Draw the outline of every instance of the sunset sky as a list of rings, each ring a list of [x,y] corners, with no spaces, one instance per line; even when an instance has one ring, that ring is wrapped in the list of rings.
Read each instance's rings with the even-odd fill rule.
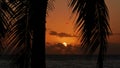
[[[71,16],[71,10],[69,7],[68,9],[67,2],[66,0],[55,0],[54,4],[55,8],[53,11],[50,11],[48,16],[47,17],[46,30],[47,28],[46,33],[46,46],[54,45],[55,46],[54,49],[56,49],[56,47],[60,47],[58,45],[64,46],[63,42],[64,44],[64,42],[68,45],[73,48],[71,51],[69,47],[69,52],[79,53],[78,52],[80,51],[77,48],[79,43],[77,43],[77,36],[76,36],[74,31],[73,29],[75,17],[73,16]],[[119,51],[120,47],[120,0],[105,0],[109,10],[110,22],[110,26],[112,30],[113,34],[114,35],[111,35],[109,39],[109,43],[110,45],[108,49],[108,53],[113,54],[120,54],[119,52],[120,50]],[[61,52],[63,51],[63,53],[65,53],[64,51],[68,49],[68,48],[63,49],[62,47]],[[55,51],[53,50],[54,51],[49,50],[47,51],[51,51],[51,53]],[[55,55],[57,53],[56,51]]]

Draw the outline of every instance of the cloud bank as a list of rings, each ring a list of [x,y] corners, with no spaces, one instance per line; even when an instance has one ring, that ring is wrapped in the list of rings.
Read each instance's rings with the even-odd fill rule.
[[[59,33],[55,31],[50,31],[49,34],[54,36],[63,37],[77,37],[77,36],[69,34],[62,32]]]
[[[67,54],[65,55],[70,54],[68,55],[72,54],[73,56],[73,54],[78,55],[82,54],[82,53],[80,45],[78,45],[74,46],[70,44],[66,47],[61,43],[51,44],[52,43],[47,43],[46,46],[46,54],[49,54],[47,55],[51,54],[58,55],[63,54]],[[108,46],[107,55],[120,55],[120,43],[109,43]],[[98,52],[95,52],[96,55]],[[98,51],[98,50],[97,49],[97,51]]]
[[[63,56],[63,54],[68,55],[70,55],[73,54],[71,55],[75,54],[79,55],[81,53],[80,48],[79,46],[74,46],[69,44],[66,48],[62,43],[57,43],[55,44],[47,44],[46,47],[46,54],[51,55],[49,54],[58,55],[62,54]]]

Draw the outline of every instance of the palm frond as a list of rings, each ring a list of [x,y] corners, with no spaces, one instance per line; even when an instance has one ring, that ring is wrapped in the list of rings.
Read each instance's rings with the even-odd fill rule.
[[[77,13],[78,17],[75,24],[75,28],[77,31],[79,35],[79,37],[80,39],[82,35],[81,43],[80,41],[81,45],[81,46],[85,53],[89,54],[93,54],[99,46],[99,56],[101,56],[102,57],[101,61],[102,59],[103,61],[103,56],[105,55],[107,48],[107,39],[111,31],[108,21],[109,20],[108,11],[108,10],[105,4],[104,0],[71,0],[70,5],[71,8],[72,6],[72,11],[73,13]],[[99,62],[99,61],[98,59],[98,64]],[[98,58],[99,59],[100,57],[98,57]]]
[[[22,61],[23,62],[20,62],[19,61],[23,60],[25,61],[25,60],[30,58],[30,55],[31,51],[30,53],[31,45],[31,39],[30,41],[31,37],[31,35],[30,37],[31,32],[29,24],[30,25],[28,22],[29,17],[28,14],[28,2],[23,0],[24,1],[19,0],[13,1],[9,1],[7,2],[3,0],[0,1],[1,6],[0,11],[1,14],[0,15],[1,22],[5,29],[6,29],[5,36],[4,40],[3,40],[5,48],[4,46],[4,48],[5,52],[4,50],[4,54],[7,54],[19,56],[19,58],[17,58],[17,62],[18,62],[21,64],[23,64],[20,66],[25,66],[25,64],[29,62],[27,61],[25,62]],[[29,65],[26,65],[26,67],[27,66]]]
[[[111,31],[108,23],[108,11],[106,6],[104,2],[105,1],[98,1],[100,0],[96,1],[80,0],[71,0],[71,6],[73,9],[73,13],[76,12],[77,12],[78,16],[77,20],[75,24],[76,30],[78,30],[79,34],[81,30],[82,32],[82,39],[81,44],[82,42],[82,47],[86,49],[87,50],[89,50],[86,52],[90,52],[93,53],[98,46],[103,43],[104,45],[107,41],[107,37]]]

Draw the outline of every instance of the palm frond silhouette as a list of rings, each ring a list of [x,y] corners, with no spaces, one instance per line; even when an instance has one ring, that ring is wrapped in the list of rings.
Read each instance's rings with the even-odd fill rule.
[[[22,68],[29,68],[30,65],[28,64],[30,63],[32,68],[38,67],[38,68],[42,67],[45,68],[45,32],[46,14],[48,10],[51,10],[53,6],[50,4],[52,3],[51,0],[35,0],[37,1],[29,0],[1,0],[0,3],[0,27],[1,25],[0,34],[0,38],[4,40],[0,40],[0,42],[4,42],[5,43],[1,43],[4,47],[4,54],[16,55],[15,56],[14,58],[11,58],[16,60],[15,63],[17,63],[17,67]],[[49,6],[46,5],[48,5],[48,1],[49,2]]]
[[[29,58],[31,52],[29,51],[31,51],[30,48],[31,50],[30,45],[31,47],[30,43],[31,39],[30,41],[31,35],[30,37],[31,32],[30,30],[30,26],[28,22],[28,9],[26,1],[22,1],[18,0],[14,1],[11,0],[9,1],[2,0],[0,1],[1,5],[1,10],[0,8],[1,15],[0,13],[1,22],[0,22],[5,30],[4,31],[4,35],[5,35],[4,39],[3,43],[4,41],[4,54],[11,55],[15,55],[20,59],[15,60],[19,63],[17,64],[23,64],[21,65],[22,67],[20,68],[23,68],[26,63],[26,66],[27,66],[28,62],[30,58],[30,56]],[[27,68],[28,68],[28,67],[25,67]],[[21,61],[22,60],[24,61]]]
[[[93,54],[99,46],[99,50],[98,61],[97,59],[98,66],[99,68],[103,68],[103,62],[105,54],[107,50],[107,38],[109,35],[111,31],[110,27],[108,23],[109,18],[108,14],[108,10],[105,4],[104,0],[71,0],[70,5],[72,7],[72,11],[73,13],[77,13],[77,17],[78,16],[75,24],[75,28],[77,31],[79,35],[79,38],[81,38],[81,34],[80,36],[81,32],[82,34],[81,46],[85,53],[89,54]]]

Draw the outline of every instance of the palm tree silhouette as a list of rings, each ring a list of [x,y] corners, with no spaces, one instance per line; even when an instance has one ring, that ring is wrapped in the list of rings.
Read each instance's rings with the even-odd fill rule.
[[[46,16],[47,4],[48,0],[34,0],[36,1],[30,0],[1,0],[0,3],[0,34],[0,38],[4,38],[5,39],[1,41],[4,42],[4,54],[16,55],[15,56],[15,57],[11,59],[17,60],[15,62],[19,68],[29,68],[29,62],[31,62],[31,67],[33,68],[38,67],[38,68],[42,67],[45,68],[45,30]],[[32,44],[31,42],[32,40]]]
[[[33,32],[33,37],[32,52],[32,57],[31,62],[32,64],[31,63],[32,67],[31,65],[32,68],[36,67],[40,68],[41,67],[45,68],[45,30],[46,16],[47,6],[48,0],[37,0],[35,1],[31,0],[30,3],[31,1],[30,14],[31,16],[30,21],[33,27],[32,26]]]
[[[46,14],[48,2],[48,0],[5,0],[0,0],[0,39],[3,39],[3,41],[0,40],[0,43],[4,45],[4,53],[10,54],[14,54],[16,59],[16,62],[20,68],[29,68],[29,63],[27,62],[31,62],[31,67],[33,68],[38,67],[38,68],[42,67],[45,68],[45,32]],[[81,37],[80,35],[80,31],[82,31],[82,39],[81,41],[82,45],[81,45],[83,50],[88,54],[93,54],[98,47],[99,47],[98,63],[98,67],[101,68],[103,68],[103,62],[104,58],[107,48],[107,37],[111,31],[108,22],[108,11],[106,6],[104,0],[70,0],[70,6],[72,7],[73,13],[77,12],[78,17],[75,24],[75,27],[79,35],[79,39]],[[32,44],[31,42],[32,40]]]
[[[97,60],[97,64],[99,68],[103,68],[103,63],[104,57],[106,53],[107,49],[107,38],[111,32],[110,25],[109,27],[108,21],[109,17],[108,14],[108,10],[105,4],[104,0],[71,0],[70,5],[72,7],[72,11],[73,13],[77,13],[78,16],[75,24],[75,28],[79,35],[79,39],[81,37],[80,34],[82,31],[82,35],[81,46],[82,48],[86,54],[92,54],[97,50],[95,49],[99,48],[98,58]]]
[[[4,51],[3,51],[6,56],[6,54],[9,55],[16,55],[15,57],[13,56],[14,58],[11,59],[20,58],[15,61],[19,61],[15,63],[19,63],[17,64],[21,66],[19,67],[21,68],[25,67],[28,68],[28,62],[30,58],[31,57],[29,57],[31,53],[30,50],[31,52],[30,48],[31,50],[30,45],[31,47],[30,42],[31,41],[30,38],[31,38],[30,33],[31,35],[30,23],[28,23],[29,19],[28,21],[28,4],[27,6],[28,2],[25,0],[22,1],[18,0],[8,0],[10,1],[6,0],[1,0],[0,3],[0,26],[3,26],[1,27],[0,28],[2,28],[2,31],[0,32],[2,36],[3,40],[2,40],[4,48]]]

